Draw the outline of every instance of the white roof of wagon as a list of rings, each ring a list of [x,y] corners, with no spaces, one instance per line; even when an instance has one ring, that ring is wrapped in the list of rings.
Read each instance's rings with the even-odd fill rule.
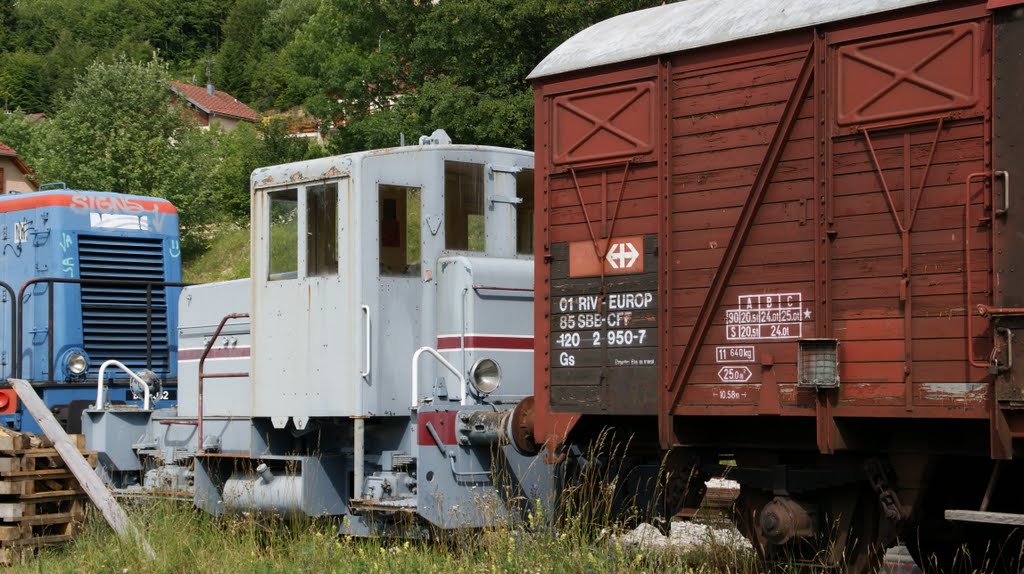
[[[549,54],[527,77],[533,79],[620,62],[681,51],[791,30],[934,2],[939,0],[686,0],[679,2],[624,14],[596,24],[574,35]]]

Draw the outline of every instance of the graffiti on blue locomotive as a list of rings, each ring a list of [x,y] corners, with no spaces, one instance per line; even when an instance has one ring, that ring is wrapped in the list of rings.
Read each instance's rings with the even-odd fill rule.
[[[46,403],[71,432],[81,432],[81,411],[96,400],[96,385],[102,371],[107,389],[105,399],[113,404],[140,404],[142,398],[125,369],[144,374],[150,382],[155,406],[168,406],[176,401],[177,343],[177,304],[181,286],[181,253],[177,209],[165,199],[103,192],[62,189],[0,196],[0,369],[4,379],[15,376],[31,381]],[[20,430],[40,432],[32,417],[23,415],[14,390],[0,388],[0,424]]]

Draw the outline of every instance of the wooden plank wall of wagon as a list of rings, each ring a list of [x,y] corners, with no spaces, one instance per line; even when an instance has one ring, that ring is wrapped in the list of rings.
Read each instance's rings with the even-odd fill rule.
[[[829,283],[820,287],[828,296],[831,322],[824,336],[839,339],[840,388],[835,398],[844,415],[870,414],[860,408],[968,407],[982,417],[988,390],[987,370],[969,367],[965,316],[978,304],[992,301],[991,190],[978,181],[971,187],[969,229],[972,292],[968,298],[964,241],[964,194],[967,175],[990,170],[986,156],[988,84],[978,80],[977,104],[949,111],[915,110],[922,100],[909,97],[898,122],[867,124],[880,169],[876,169],[862,126],[818,124],[820,109],[833,118],[837,95],[830,76],[815,79],[815,90],[804,96],[790,133],[696,360],[677,414],[748,414],[775,400],[760,396],[763,382],[777,397],[784,414],[814,414],[814,393],[796,387],[798,339],[816,337],[815,295],[816,177],[825,178],[832,226],[823,256],[828,259]],[[720,264],[798,75],[809,43],[794,36],[787,49],[786,40],[768,40],[704,54],[683,54],[672,60],[671,97],[672,126],[670,256],[672,329],[670,341],[673,366],[678,365]],[[738,312],[755,299],[761,310],[786,299],[786,313],[761,315],[774,331],[755,328],[734,331],[737,322],[756,321]],[[992,344],[987,321],[977,316],[970,325],[977,360],[985,360]],[[903,246],[898,222],[910,223],[910,208],[921,196],[910,234],[909,285],[903,289]],[[986,74],[985,54],[961,50],[970,74]],[[824,169],[815,171],[819,133],[831,138]],[[985,22],[954,26],[950,30],[971,30],[979,38]],[[814,102],[813,96],[822,85],[828,86],[826,102]],[[871,43],[871,29],[847,36]],[[910,22],[905,32],[909,38],[921,37]],[[891,192],[895,215],[886,196],[885,185]]]
[[[658,229],[658,178],[657,166],[652,163],[630,166],[624,189],[622,185],[625,162],[611,167],[598,169],[581,169],[575,174],[579,187],[579,196],[571,173],[563,172],[551,175],[549,187],[549,240],[551,244],[576,241],[592,241],[587,226],[588,216],[597,239],[605,237],[605,231],[610,229],[620,190],[623,198],[614,230],[615,236],[642,235]],[[602,187],[607,188],[607,204],[602,207]],[[580,194],[586,209],[586,215],[580,205]],[[602,209],[605,215],[602,219]]]
[[[909,134],[912,198],[916,198],[936,133],[935,122],[874,132],[871,138],[883,174],[876,170],[863,134],[856,134],[834,138],[832,163],[834,228],[837,233],[832,245],[832,312],[835,335],[842,340],[840,404],[905,405],[904,370],[905,366],[904,315],[907,310],[900,297],[902,262],[901,238],[882,186],[882,176],[892,192],[893,201],[904,220],[904,139]],[[968,367],[964,313],[967,308],[963,237],[964,183],[970,173],[984,171],[984,123],[980,117],[945,122],[940,135],[911,232],[912,356],[913,403],[918,406],[951,404],[983,396],[986,370]],[[987,215],[982,184],[973,185],[970,234],[973,284],[972,305],[991,300],[991,228],[982,222]],[[981,360],[992,346],[986,321],[979,317],[974,323],[975,350]]]
[[[746,58],[721,53],[698,59],[686,54],[673,62],[672,93],[671,225],[672,345],[672,364],[678,364],[725,250],[737,226],[738,219],[801,68],[809,42],[805,36],[761,52],[745,46]],[[759,392],[764,373],[769,367],[778,381],[781,406],[813,413],[813,394],[796,388],[796,335],[774,340],[739,340],[727,331],[726,310],[738,308],[740,297],[753,294],[796,294],[807,301],[789,301],[810,310],[814,291],[815,192],[814,183],[815,126],[813,98],[808,97],[801,103],[796,121],[731,276],[692,373],[685,385],[681,406],[690,413],[717,412],[717,407],[752,408],[759,404]],[[733,363],[718,356],[722,347],[755,347],[753,361]],[[813,318],[802,315],[804,329],[813,337]],[[743,379],[749,369],[749,381],[727,381],[732,377]],[[722,375],[723,366],[736,369]]]

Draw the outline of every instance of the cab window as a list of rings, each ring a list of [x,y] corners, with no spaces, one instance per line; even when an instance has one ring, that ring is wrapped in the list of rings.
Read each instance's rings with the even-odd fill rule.
[[[321,276],[338,274],[338,253],[337,249],[338,231],[337,223],[338,203],[338,186],[336,183],[306,187],[306,276]]]
[[[379,190],[379,244],[380,276],[419,276],[420,270],[421,243],[420,239],[421,189],[416,187],[389,185],[380,185]]]
[[[517,254],[531,255],[533,251],[534,211],[534,171],[530,169],[522,169],[516,176],[516,196],[522,200],[517,206],[517,215],[516,219],[517,227]]]
[[[297,276],[298,228],[298,195],[296,189],[288,189],[269,193],[269,280],[292,279]]]
[[[479,164],[451,161],[445,161],[445,186],[444,190],[445,212],[445,248],[451,250],[472,251],[481,252],[485,250],[484,207],[485,202],[484,179],[484,166]]]

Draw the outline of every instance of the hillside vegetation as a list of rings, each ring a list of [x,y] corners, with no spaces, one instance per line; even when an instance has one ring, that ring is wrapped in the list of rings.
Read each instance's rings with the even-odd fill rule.
[[[215,237],[208,243],[209,247],[189,260],[184,262],[183,271],[184,281],[190,283],[208,283],[250,277],[250,237],[248,229],[234,226],[223,226],[216,229]]]
[[[20,151],[41,182],[64,181],[71,187],[164,197],[176,203],[181,214],[185,258],[193,259],[210,247],[212,223],[244,225],[248,217],[248,177],[256,167],[345,152],[397,145],[403,133],[408,141],[442,127],[458,142],[528,148],[532,142],[532,90],[525,76],[552,48],[588,25],[626,11],[663,3],[656,0],[295,0],[0,0],[0,109],[0,140]],[[227,133],[201,130],[191,115],[174,108],[166,79],[205,84],[208,80],[271,119]],[[319,127],[326,139],[324,145],[288,136],[288,119],[297,117]]]

